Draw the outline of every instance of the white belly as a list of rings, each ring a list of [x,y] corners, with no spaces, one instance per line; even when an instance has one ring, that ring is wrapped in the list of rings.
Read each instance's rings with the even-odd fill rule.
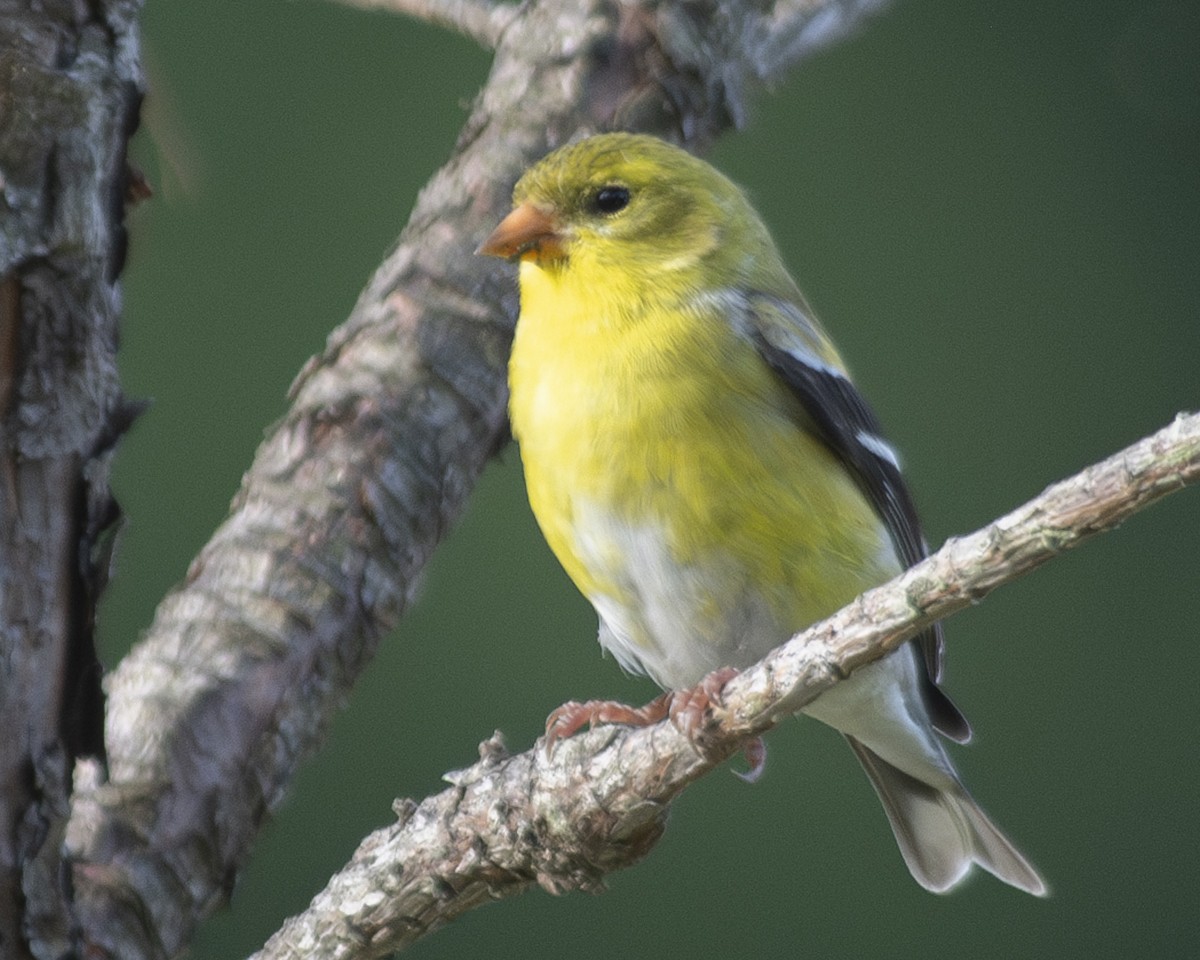
[[[727,666],[741,669],[753,663],[790,636],[791,630],[774,613],[771,604],[741,565],[730,556],[710,552],[701,559],[683,563],[672,554],[664,533],[652,527],[611,521],[602,509],[576,506],[575,547],[582,561],[604,587],[588,595],[600,618],[600,642],[629,671],[647,674],[666,690],[691,686],[711,671]]]

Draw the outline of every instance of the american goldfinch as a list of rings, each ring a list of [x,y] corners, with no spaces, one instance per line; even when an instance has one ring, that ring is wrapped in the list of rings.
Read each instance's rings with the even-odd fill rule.
[[[599,614],[599,641],[626,669],[647,674],[666,690],[688,689],[719,668],[745,668],[803,628],[926,556],[927,548],[895,455],[836,351],[796,286],[761,219],[737,186],[710,165],[652,136],[602,134],[556,150],[527,171],[514,188],[514,207],[480,248],[481,252],[519,261],[520,313],[509,367],[511,423],[520,448],[532,510],[553,552]],[[971,798],[950,762],[938,734],[963,743],[971,736],[967,722],[938,686],[943,638],[937,627],[823,693],[804,712],[842,732],[876,788],[913,878],[933,892],[951,889],[976,863],[1010,885],[1040,896],[1047,889],[1036,871]],[[595,711],[590,719],[622,715]]]

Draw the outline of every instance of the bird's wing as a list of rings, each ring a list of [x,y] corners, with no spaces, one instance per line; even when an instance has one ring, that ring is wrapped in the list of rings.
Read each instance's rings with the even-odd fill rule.
[[[852,474],[886,525],[901,562],[908,567],[929,555],[914,503],[900,471],[898,456],[884,438],[878,418],[849,378],[812,317],[795,302],[763,293],[749,293],[746,303],[748,335],[768,364],[799,400],[817,432]],[[928,681],[925,694],[936,730],[962,743],[970,737],[970,725],[946,695],[936,686],[942,671],[943,637],[940,622],[916,637],[924,656]]]

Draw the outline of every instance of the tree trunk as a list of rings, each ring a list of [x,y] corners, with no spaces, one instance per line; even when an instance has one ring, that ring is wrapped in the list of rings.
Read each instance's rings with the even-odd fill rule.
[[[0,786],[0,953],[11,958],[52,955],[68,947],[72,925],[61,853],[76,758],[103,758],[103,704],[93,638],[95,602],[103,585],[118,512],[106,483],[113,446],[133,415],[118,386],[115,356],[120,296],[118,281],[126,244],[123,219],[127,194],[136,187],[126,166],[126,145],[137,123],[141,81],[135,20],[138,3],[4,2],[0,2],[0,500]]]

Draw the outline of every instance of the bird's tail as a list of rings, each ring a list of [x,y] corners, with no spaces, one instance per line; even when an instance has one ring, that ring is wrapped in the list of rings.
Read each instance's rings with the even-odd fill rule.
[[[1047,887],[1035,869],[992,822],[959,782],[949,789],[929,785],[888,763],[853,737],[846,736],[867,773],[886,811],[903,856],[914,879],[928,890],[939,893],[947,891],[964,877],[973,862],[1006,883],[1037,896],[1046,895]]]

